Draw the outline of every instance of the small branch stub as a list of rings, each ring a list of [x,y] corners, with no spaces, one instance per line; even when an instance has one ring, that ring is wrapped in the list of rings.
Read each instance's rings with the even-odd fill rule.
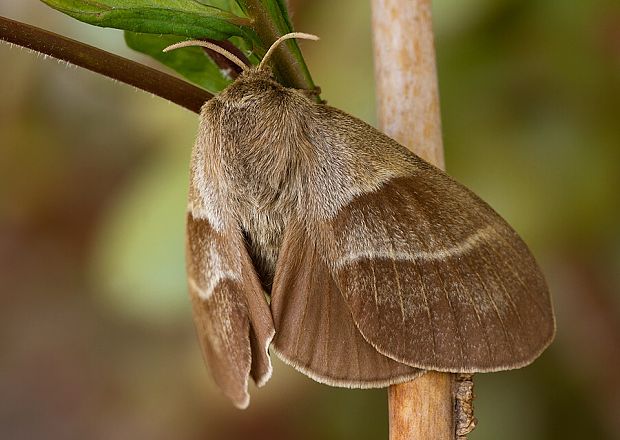
[[[473,374],[460,373],[456,375],[454,395],[455,397],[455,431],[457,440],[466,440],[468,434],[474,430],[478,421],[474,416],[473,400],[475,396],[474,391]]]

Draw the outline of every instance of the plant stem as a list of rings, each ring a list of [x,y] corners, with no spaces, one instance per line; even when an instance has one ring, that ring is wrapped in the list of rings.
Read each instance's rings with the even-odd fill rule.
[[[244,10],[252,21],[252,25],[262,42],[264,47],[268,48],[277,38],[292,31],[285,16],[286,12],[280,9],[281,3],[276,0],[241,0]],[[290,40],[280,45],[273,56],[276,76],[281,83],[286,86],[300,89],[315,90],[315,85],[295,40]]]
[[[194,112],[199,113],[202,105],[213,96],[210,93],[175,77],[141,64],[48,31],[0,16],[0,39],[84,68],[138,88],[168,100]]]
[[[379,124],[385,132],[424,159],[443,169],[444,163],[438,88],[431,14],[431,0],[372,0],[375,70]]]
[[[424,159],[439,167],[444,167],[440,112],[431,13],[431,0],[372,0],[375,70],[379,123],[383,131]],[[472,413],[455,415],[455,404],[460,410],[471,408],[471,381],[466,383],[455,381],[455,375],[447,373],[429,372],[411,382],[391,386],[388,393],[389,405],[390,440],[455,440],[459,428],[459,440],[463,438],[476,424]],[[455,392],[470,398],[466,401],[455,401]]]
[[[397,385],[390,386],[388,392],[388,401],[390,440],[454,440],[455,434],[453,415],[452,391],[453,387],[453,375],[429,371],[413,381]]]

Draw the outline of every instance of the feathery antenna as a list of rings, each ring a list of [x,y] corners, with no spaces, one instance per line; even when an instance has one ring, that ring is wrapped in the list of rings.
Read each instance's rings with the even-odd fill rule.
[[[240,59],[235,55],[227,50],[213,43],[200,40],[188,40],[171,45],[162,50],[163,52],[167,52],[181,48],[185,47],[196,46],[204,47],[214,51],[222,55],[238,66],[244,71],[248,70],[249,66],[248,66]]]
[[[200,40],[188,40],[171,45],[162,50],[163,52],[167,52],[185,47],[196,46],[204,47],[214,51],[222,55],[238,66],[244,71],[247,71],[250,67],[235,55],[227,50],[213,43]],[[296,32],[292,32],[279,37],[270,47],[259,64],[258,70],[262,70],[277,47],[284,41],[291,39],[296,39],[319,40],[318,36],[311,34]]]
[[[298,32],[293,32],[284,35],[277,39],[270,47],[258,66],[258,70],[262,70],[273,53],[276,48],[284,41],[290,39],[298,39],[319,40],[318,36],[311,34],[304,33]]]

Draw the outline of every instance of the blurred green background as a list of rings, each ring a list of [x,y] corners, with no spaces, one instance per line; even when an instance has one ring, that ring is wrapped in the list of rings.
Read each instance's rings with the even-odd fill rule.
[[[386,390],[352,391],[320,386],[276,360],[274,377],[265,389],[252,390],[252,405],[241,413],[220,395],[203,366],[194,333],[183,268],[184,217],[189,155],[197,125],[197,116],[132,88],[0,43],[0,438],[7,439],[387,439]],[[523,370],[476,376],[478,427],[469,439],[620,439],[620,48],[620,4],[615,0],[434,0],[434,15],[446,154],[448,171],[483,197],[511,223],[531,247],[547,275],[559,319],[556,343],[536,362]],[[375,124],[369,1],[294,0],[290,2],[296,29],[321,35],[320,43],[301,43],[311,71],[329,103]],[[77,22],[34,1],[1,0],[0,13],[150,64],[149,60],[125,47],[121,31],[100,29]]]

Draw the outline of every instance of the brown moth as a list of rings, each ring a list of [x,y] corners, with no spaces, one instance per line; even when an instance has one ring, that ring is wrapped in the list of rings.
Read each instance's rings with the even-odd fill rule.
[[[269,351],[317,381],[338,386],[368,388],[409,381],[425,370],[453,372],[485,372],[510,369],[530,364],[550,343],[556,330],[549,294],[543,275],[526,245],[506,222],[481,199],[441,171],[364,122],[328,105],[317,103],[307,91],[286,88],[275,81],[266,63],[274,48],[286,38],[312,38],[295,32],[275,42],[258,67],[249,67],[229,53],[224,54],[244,69],[236,81],[202,107],[198,136],[192,153],[187,225],[187,271],[195,321],[204,356],[217,383],[240,409],[249,405],[248,377],[261,386],[271,377]],[[205,42],[185,42],[167,49],[198,44]]]

